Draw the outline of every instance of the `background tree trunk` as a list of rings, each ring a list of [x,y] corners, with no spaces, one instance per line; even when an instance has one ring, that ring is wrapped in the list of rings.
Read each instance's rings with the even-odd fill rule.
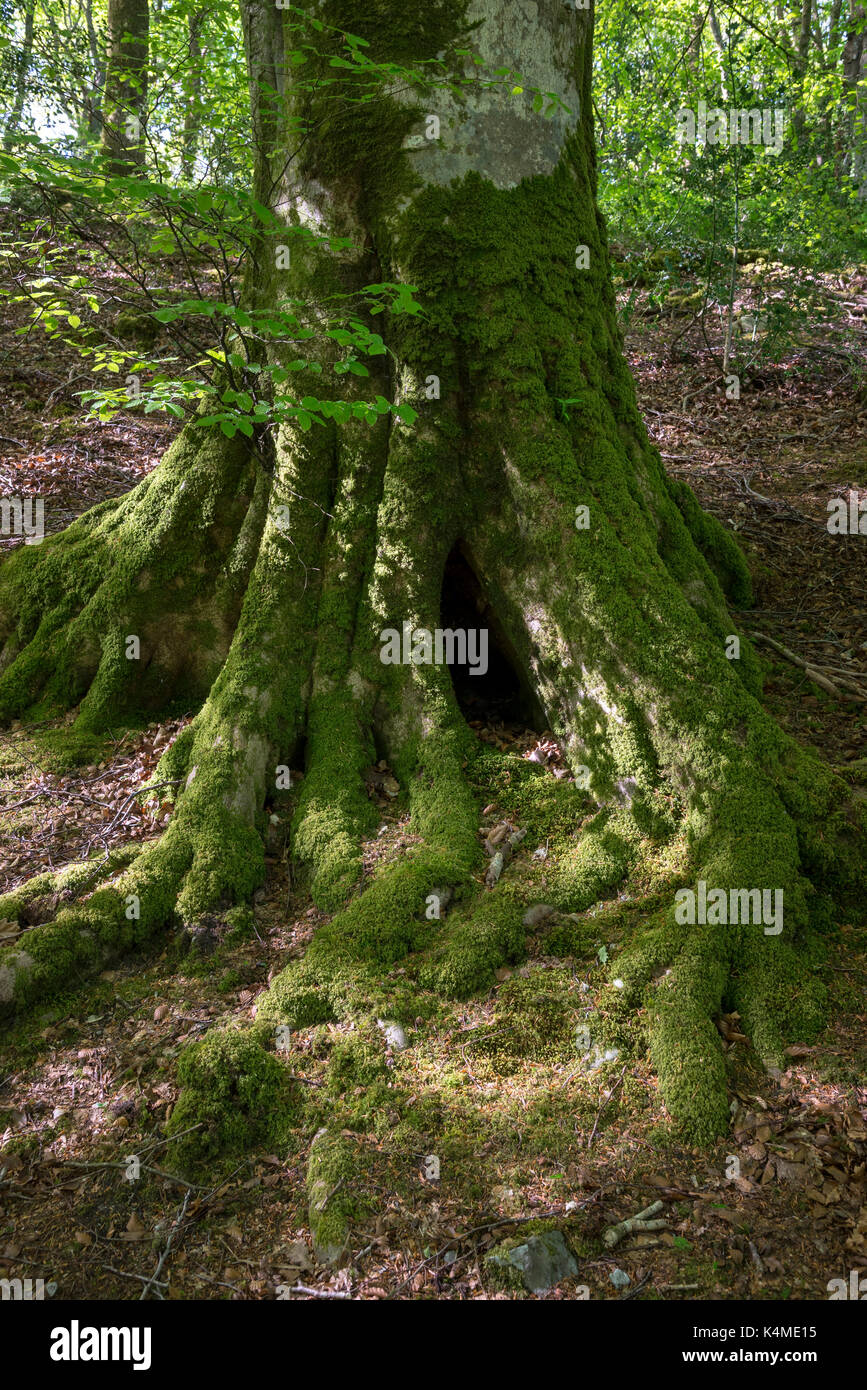
[[[343,70],[340,91],[324,84],[341,44],[329,30],[316,35],[321,86],[292,87],[286,55],[293,43],[290,15],[263,0],[244,0],[259,197],[281,217],[290,266],[262,227],[246,288],[249,302],[263,307],[297,295],[324,317],[330,296],[385,282],[415,285],[425,314],[372,320],[392,349],[355,388],[356,398],[412,402],[420,416],[412,429],[389,417],[303,432],[293,425],[255,448],[188,428],[159,468],[125,499],[95,509],[58,538],[16,553],[0,573],[0,717],[80,700],[78,728],[97,728],[179,691],[205,699],[200,712],[162,761],[158,775],[182,782],[170,829],[116,880],[3,954],[0,997],[10,1009],[50,988],[62,970],[94,963],[159,931],[174,913],[186,922],[247,896],[263,875],[263,805],[280,768],[303,756],[307,769],[292,830],[292,851],[320,907],[336,914],[274,982],[257,1015],[257,1036],[345,1015],[374,1020],[393,988],[388,973],[398,959],[418,987],[465,998],[524,952],[523,902],[478,883],[478,804],[464,772],[474,745],[446,665],[382,662],[384,631],[485,626],[530,715],[554,731],[589,790],[566,789],[576,828],[549,875],[550,903],[572,913],[585,910],[665,846],[683,882],[730,891],[783,891],[785,930],[678,920],[672,896],[648,909],[618,963],[605,1016],[625,1028],[641,1009],[666,1104],[693,1140],[724,1131],[729,1113],[716,1015],[735,1007],[765,1062],[779,1064],[785,1036],[809,1037],[821,1023],[822,990],[809,972],[815,929],[855,883],[865,825],[844,784],[785,736],[761,708],[757,659],[744,639],[734,660],[725,593],[740,607],[750,603],[749,573],[733,540],[664,469],[640,419],[618,331],[604,224],[597,208],[590,94],[592,15],[544,0],[530,13],[516,0],[449,1],[407,13],[403,0],[337,0],[314,15],[365,39],[374,62],[442,61],[460,77],[475,72],[454,50],[473,44],[485,63],[482,83],[370,91],[363,69]],[[410,855],[360,892],[360,838],[372,823],[362,772],[384,755],[406,794],[418,843]],[[194,1072],[171,1123],[188,1125],[197,1105]],[[533,107],[533,89],[561,97],[548,119]],[[445,910],[433,937],[424,911],[432,896]],[[142,663],[124,657],[127,634],[140,636]],[[20,912],[22,893],[0,901],[0,917]],[[298,396],[322,389],[313,371],[298,381]]]
[[[84,97],[83,105],[89,139],[95,142],[101,141],[103,127],[102,103],[104,81],[103,62],[103,54],[94,21],[92,0],[85,0],[84,11],[91,65],[90,74],[90,86]]]
[[[5,151],[10,151],[13,147],[23,114],[33,46],[35,7],[36,0],[24,0],[22,7],[24,15],[24,28],[21,46],[18,56],[13,105],[4,131],[3,144]]]
[[[861,198],[867,198],[867,10],[859,0],[850,0],[849,27],[843,53],[844,88],[847,99],[848,112],[847,116],[848,146],[847,172],[856,185]]]
[[[110,156],[110,168],[117,173],[128,172],[144,162],[147,107],[149,11],[148,0],[108,0],[105,84],[103,100],[103,151]]]
[[[205,11],[197,10],[188,16],[188,63],[186,79],[186,106],[184,118],[181,165],[183,178],[188,181],[193,177],[201,119],[202,60],[201,35],[205,20]]]

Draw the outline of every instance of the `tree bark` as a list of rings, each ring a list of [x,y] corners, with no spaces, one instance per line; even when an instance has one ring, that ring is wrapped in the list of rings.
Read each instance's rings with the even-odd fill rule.
[[[105,81],[103,100],[103,122],[102,149],[109,157],[109,168],[116,173],[127,173],[144,163],[147,107],[149,15],[148,0],[108,0]]]
[[[732,661],[726,594],[741,608],[751,602],[748,569],[733,540],[665,470],[642,425],[617,326],[604,222],[598,210],[590,99],[592,14],[543,0],[529,12],[515,0],[451,0],[407,12],[402,0],[338,0],[314,14],[367,40],[377,62],[437,59],[465,72],[455,49],[473,45],[489,70],[507,66],[522,77],[413,96],[400,84],[360,103],[363,78],[350,73],[341,89],[294,87],[288,71],[289,17],[264,0],[244,0],[259,196],[282,218],[293,255],[285,270],[263,231],[247,283],[248,300],[264,306],[296,294],[313,306],[383,281],[414,285],[425,314],[373,320],[392,349],[356,394],[414,403],[418,422],[281,430],[258,450],[187,429],[162,465],[127,498],[95,509],[61,536],[17,553],[0,569],[0,718],[79,702],[78,728],[94,729],[181,692],[205,702],[158,772],[184,781],[169,829],[112,883],[31,933],[0,959],[0,998],[10,1010],[56,985],[59,971],[92,966],[165,927],[243,901],[263,876],[263,805],[279,767],[306,760],[291,847],[319,906],[336,914],[273,983],[257,1014],[257,1037],[338,1017],[376,1018],[398,959],[419,987],[459,998],[490,985],[498,966],[526,952],[521,901],[479,883],[478,805],[464,770],[474,745],[445,665],[382,662],[384,631],[441,629],[445,566],[459,556],[475,602],[574,770],[589,769],[589,792],[567,788],[581,825],[552,866],[550,904],[581,913],[659,852],[680,866],[666,905],[648,910],[617,962],[609,1016],[643,1018],[666,1106],[691,1138],[705,1141],[728,1124],[725,1066],[713,1017],[736,1007],[762,1059],[779,1064],[785,1037],[810,1035],[821,1023],[822,992],[810,965],[817,926],[855,884],[866,824],[844,784],[782,733],[761,707],[758,662],[746,638]],[[372,823],[362,772],[385,756],[407,796],[418,846],[361,892],[360,838]],[[702,880],[722,891],[782,890],[785,930],[679,922],[673,887]],[[566,106],[546,120],[514,86],[558,93]],[[327,32],[317,36],[323,80],[338,48]],[[172,1124],[198,1114],[194,1079]],[[445,910],[433,938],[424,911],[432,896]],[[124,659],[127,634],[140,635],[142,663]],[[22,894],[0,901],[0,917],[20,913]],[[141,916],[124,919],[131,895]]]
[[[93,0],[85,0],[84,11],[91,64],[89,78],[90,84],[83,101],[88,137],[96,143],[101,140],[103,127],[102,104],[104,80],[103,67],[103,57],[93,15]]]
[[[201,35],[205,20],[205,11],[197,10],[188,16],[188,69],[185,80],[186,109],[184,115],[181,162],[182,177],[187,181],[192,179],[195,163],[201,120],[202,58]]]
[[[18,55],[13,104],[4,132],[3,143],[4,148],[8,153],[13,147],[20,124],[24,109],[27,79],[30,68],[34,34],[35,0],[26,0],[23,6],[24,16],[24,30],[21,47]]]
[[[846,42],[843,49],[843,76],[848,108],[846,124],[848,147],[846,165],[849,176],[855,182],[861,199],[867,198],[867,8],[858,0],[849,0],[849,24]]]

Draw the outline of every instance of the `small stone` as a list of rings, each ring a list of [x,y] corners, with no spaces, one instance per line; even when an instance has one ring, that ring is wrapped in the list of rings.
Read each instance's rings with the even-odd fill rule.
[[[303,1240],[296,1240],[285,1247],[280,1253],[287,1266],[294,1267],[306,1271],[312,1267],[312,1263],[307,1245]]]
[[[403,1028],[400,1024],[392,1022],[385,1022],[377,1020],[379,1026],[384,1032],[387,1046],[396,1050],[404,1050],[407,1046],[407,1040],[405,1032]]]
[[[555,908],[547,904],[539,903],[532,906],[527,909],[523,917],[523,925],[528,927],[533,926],[544,920],[555,912]]]
[[[544,1293],[556,1286],[562,1279],[577,1276],[578,1268],[561,1232],[551,1231],[532,1236],[521,1244],[509,1247],[500,1246],[488,1255],[486,1263],[505,1274],[520,1280],[529,1292]]]
[[[624,1271],[616,1267],[609,1275],[609,1280],[616,1288],[620,1289],[628,1287],[631,1282],[630,1276]]]

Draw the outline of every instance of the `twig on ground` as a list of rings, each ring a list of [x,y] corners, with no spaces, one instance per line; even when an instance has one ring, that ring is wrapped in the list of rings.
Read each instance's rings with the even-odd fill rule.
[[[634,1216],[607,1228],[602,1235],[603,1242],[607,1248],[612,1249],[628,1234],[645,1232],[665,1228],[668,1224],[665,1219],[655,1220],[650,1219],[663,1208],[663,1202],[658,1200]]]
[[[616,1091],[622,1083],[628,1064],[627,1062],[624,1066],[618,1079],[608,1092],[597,1112],[593,1128],[587,1142],[587,1149],[591,1146],[596,1133],[600,1118]]]

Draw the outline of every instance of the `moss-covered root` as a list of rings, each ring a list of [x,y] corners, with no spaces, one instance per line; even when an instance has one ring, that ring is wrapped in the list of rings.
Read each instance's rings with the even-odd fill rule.
[[[190,924],[201,915],[247,899],[265,875],[262,830],[265,797],[282,762],[283,750],[292,751],[300,738],[304,717],[303,680],[309,665],[310,606],[315,596],[298,581],[304,565],[312,566],[321,530],[320,513],[312,506],[288,536],[278,524],[279,512],[265,521],[230,651],[201,711],[162,760],[156,776],[182,782],[174,816],[164,835],[111,885],[100,889],[79,907],[61,911],[54,922],[32,930],[17,947],[0,954],[0,1010],[7,1012],[69,984],[72,975],[97,970],[123,951],[144,945],[175,918]],[[280,450],[274,482],[275,492],[290,484],[287,450]]]
[[[455,724],[430,726],[428,737],[416,747],[413,760],[396,760],[409,794],[411,828],[422,837],[422,843],[402,861],[384,870],[369,886],[317,932],[302,962],[292,962],[274,981],[259,1007],[259,1017],[300,1027],[341,1016],[370,999],[376,976],[410,953],[428,946],[440,911],[466,887],[480,852],[477,837],[478,815],[476,801],[461,770],[465,737]]]
[[[320,1264],[338,1265],[347,1253],[353,1208],[352,1183],[356,1167],[354,1147],[348,1138],[323,1127],[317,1133],[311,1146],[307,1177],[308,1217],[314,1252]]]
[[[785,797],[752,766],[750,774],[730,768],[728,787],[716,797],[693,803],[686,820],[695,870],[693,885],[678,890],[672,905],[637,932],[613,965],[621,1008],[632,1009],[645,1002],[650,1050],[667,1108],[689,1140],[702,1143],[725,1131],[728,1115],[724,1058],[713,1020],[725,1009],[737,1009],[759,1059],[770,1069],[782,1065],[785,1041],[810,1041],[823,1024],[825,989],[815,970],[824,950],[821,931],[828,917],[826,896],[848,874],[853,827],[841,784],[813,758],[802,753],[799,777],[791,767],[781,784]],[[793,814],[796,785],[810,788],[810,817]],[[825,830],[821,867],[813,854],[812,824],[818,816]]]
[[[144,946],[177,917],[189,923],[202,913],[247,899],[264,876],[264,845],[255,823],[264,799],[266,769],[271,761],[267,740],[257,731],[232,719],[231,701],[209,700],[180,751],[172,753],[167,761],[174,772],[186,758],[186,784],[171,823],[159,841],[146,847],[126,869],[79,904],[61,908],[52,921],[32,928],[13,946],[0,953],[0,1012],[7,1013],[71,986],[76,976],[95,973],[123,952]],[[30,888],[19,890],[18,898],[28,899]]]
[[[112,499],[88,511],[66,530],[36,546],[21,547],[0,565],[0,723],[14,717],[49,715],[81,704],[76,727],[101,731],[124,715],[162,708],[169,698],[204,699],[225,657],[262,526],[269,482],[245,444],[191,424],[178,437],[158,469],[121,500]]]
[[[52,921],[32,927],[16,944],[0,951],[0,1015],[11,1014],[36,1001],[71,988],[77,977],[96,973],[123,952],[145,943],[171,917],[179,884],[190,859],[183,844],[170,829],[159,843],[143,849],[132,865],[80,904],[61,908]]]
[[[54,917],[60,905],[70,903],[132,864],[145,847],[140,844],[129,844],[100,855],[34,876],[18,887],[0,896],[0,921],[16,921],[22,926],[33,926]]]
[[[218,1031],[184,1050],[178,1065],[178,1077],[182,1090],[166,1128],[171,1141],[171,1158],[185,1171],[194,1171],[205,1165],[267,1145],[270,1149],[286,1143],[290,1128],[298,1121],[303,1103],[285,1065],[263,1047],[254,1029]]]

